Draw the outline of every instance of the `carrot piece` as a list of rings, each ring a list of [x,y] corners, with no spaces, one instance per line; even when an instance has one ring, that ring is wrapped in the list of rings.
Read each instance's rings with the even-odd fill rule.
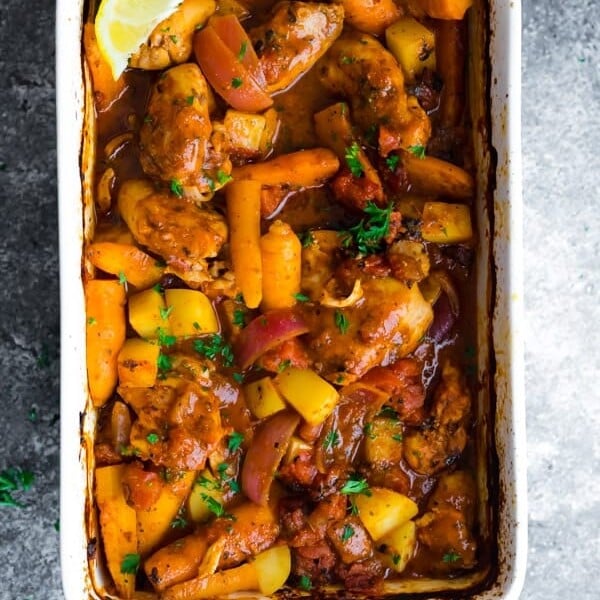
[[[135,573],[123,573],[121,566],[126,555],[135,555],[137,551],[136,522],[136,511],[128,505],[124,496],[122,482],[125,464],[96,468],[96,484],[95,497],[100,512],[99,519],[102,538],[108,569],[114,582],[119,596],[128,599],[133,597],[135,586]]]
[[[260,240],[263,273],[262,288],[262,305],[266,310],[291,307],[296,303],[295,295],[300,292],[301,274],[301,244],[298,238],[287,223],[277,220],[270,227],[268,232]]]
[[[85,286],[86,312],[87,316],[86,333],[86,348],[88,383],[91,398],[95,406],[102,406],[111,396],[117,383],[118,377],[118,369],[117,364],[118,354],[125,341],[126,328],[125,311],[126,295],[124,286],[115,280],[89,280]]]
[[[261,194],[262,186],[260,182],[251,180],[234,181],[225,188],[230,231],[230,249],[234,272],[238,285],[243,295],[246,305],[250,308],[258,307],[262,299],[262,264],[260,242]]]
[[[105,272],[116,276],[122,273],[130,284],[142,289],[152,286],[160,280],[164,269],[158,265],[155,259],[133,245],[108,242],[96,242],[89,245],[86,250],[86,256],[93,265]]]
[[[376,35],[381,35],[387,27],[399,19],[402,14],[401,10],[393,0],[342,0],[340,2],[344,9],[345,21],[360,31]]]
[[[339,160],[331,150],[324,148],[316,148],[307,150],[281,155],[269,161],[241,166],[233,169],[232,174],[235,181],[248,180],[260,181],[263,185],[272,186],[313,187],[319,185],[336,173],[339,167]]]
[[[473,0],[421,0],[421,4],[428,16],[438,19],[451,20],[462,20],[467,9],[473,4]]]

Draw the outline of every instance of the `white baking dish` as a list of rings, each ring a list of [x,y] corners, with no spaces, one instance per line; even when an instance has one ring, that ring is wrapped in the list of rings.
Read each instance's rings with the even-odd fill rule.
[[[490,0],[489,24],[473,28],[472,48],[484,48],[484,52],[472,52],[472,97],[483,97],[487,86],[481,85],[485,80],[491,97],[490,114],[485,112],[484,102],[473,104],[477,154],[482,157],[478,182],[486,184],[489,164],[494,164],[494,156],[484,138],[488,133],[495,151],[495,186],[480,186],[492,190],[487,203],[482,200],[478,205],[479,249],[478,297],[480,298],[479,321],[480,379],[489,384],[478,399],[481,407],[490,402],[496,411],[480,427],[481,438],[493,439],[497,457],[497,489],[490,498],[490,506],[497,505],[496,522],[489,521],[484,504],[482,514],[484,529],[497,540],[496,570],[468,597],[486,600],[494,598],[518,599],[525,573],[527,538],[523,352],[522,352],[521,166],[520,166],[520,4],[510,0]],[[106,592],[95,592],[93,580],[100,586],[104,576],[95,560],[88,560],[88,549],[94,545],[95,515],[91,498],[92,435],[96,419],[88,401],[85,356],[85,313],[81,271],[84,234],[91,222],[86,165],[80,164],[85,144],[94,138],[85,114],[84,73],[80,60],[83,0],[57,0],[57,119],[58,119],[59,228],[61,277],[61,562],[66,600],[109,598]],[[484,24],[482,2],[471,12],[475,23]],[[441,582],[432,582],[420,591],[431,593],[433,598],[440,589]],[[465,581],[453,580],[452,589],[464,588]],[[487,466],[482,458],[481,470],[484,476]],[[482,574],[471,578],[471,582],[484,579]],[[487,489],[482,479],[480,493]],[[483,75],[486,68],[491,69],[486,78]]]

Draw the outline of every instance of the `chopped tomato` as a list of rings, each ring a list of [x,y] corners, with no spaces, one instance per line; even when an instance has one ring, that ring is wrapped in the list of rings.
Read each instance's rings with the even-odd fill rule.
[[[251,43],[236,17],[232,16],[212,18],[206,26],[194,35],[194,54],[206,78],[218,94],[235,109],[242,111],[255,112],[264,110],[272,105],[272,100],[262,88],[258,81],[264,81]]]

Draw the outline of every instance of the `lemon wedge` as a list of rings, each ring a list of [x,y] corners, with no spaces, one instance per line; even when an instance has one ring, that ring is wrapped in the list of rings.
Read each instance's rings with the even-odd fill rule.
[[[128,64],[129,57],[139,49],[140,45],[147,41],[151,33],[159,23],[174,13],[181,4],[181,0],[102,0],[97,13],[95,24],[95,29],[98,45],[101,53],[110,66],[114,79],[117,80]]]

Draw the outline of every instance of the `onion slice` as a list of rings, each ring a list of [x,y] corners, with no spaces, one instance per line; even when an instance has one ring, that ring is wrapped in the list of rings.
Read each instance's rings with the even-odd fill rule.
[[[321,305],[334,308],[346,308],[354,305],[364,296],[360,279],[356,279],[351,293],[345,298],[335,298],[330,294],[328,289],[325,287],[321,295],[320,302]]]
[[[256,361],[262,354],[288,340],[308,332],[308,327],[300,316],[290,309],[282,309],[268,312],[252,320],[240,333],[236,347],[236,358],[242,369],[246,369]]]
[[[290,411],[283,411],[273,415],[261,424],[255,434],[244,461],[241,474],[241,484],[243,492],[249,499],[257,504],[265,506],[268,504],[271,486],[280,463],[286,453],[292,436],[300,421],[300,416]]]

